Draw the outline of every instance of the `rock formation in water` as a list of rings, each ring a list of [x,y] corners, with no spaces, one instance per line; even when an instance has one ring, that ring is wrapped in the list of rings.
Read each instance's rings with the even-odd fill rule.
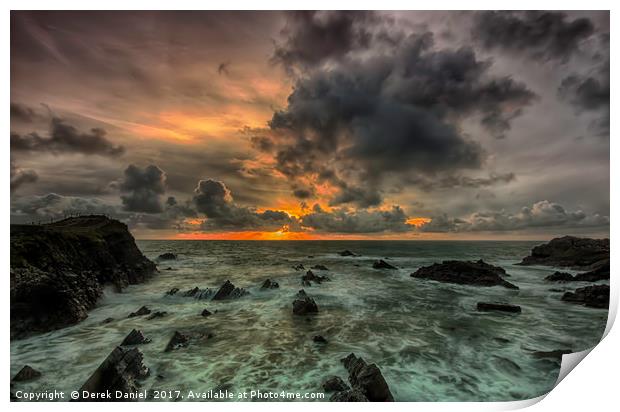
[[[32,380],[37,378],[41,376],[43,374],[37,370],[33,368],[28,365],[26,365],[13,377],[12,381],[19,382]]]
[[[136,317],[141,316],[147,315],[151,313],[151,311],[148,307],[144,306],[142,306],[135,312],[131,312],[128,316],[128,318]]]
[[[393,401],[393,396],[384,378],[376,364],[368,364],[361,358],[352,353],[342,360],[342,362],[349,373],[349,382],[354,390],[358,390],[370,401],[378,402]]]
[[[559,281],[568,282],[573,281],[594,282],[606,280],[610,280],[610,269],[609,260],[597,267],[596,269],[574,275],[564,272],[557,271],[551,275],[545,277],[545,280],[550,281]]]
[[[110,392],[114,395],[118,391],[124,394],[131,394],[135,392],[139,389],[139,381],[145,378],[149,375],[149,369],[143,363],[143,353],[137,348],[123,348],[119,346],[115,348],[79,390],[80,400],[91,400],[90,398],[86,399],[82,397],[85,391],[92,394]],[[107,399],[92,399],[93,400],[109,400]]]
[[[182,347],[186,347],[189,343],[190,337],[180,332],[175,331],[164,351],[167,352],[178,349]]]
[[[319,264],[317,264],[313,266],[310,268],[316,270],[328,271],[329,270],[326,266]]]
[[[94,215],[70,218],[46,225],[11,225],[10,242],[11,265],[10,274],[11,338],[22,338],[35,333],[45,332],[77,323],[86,318],[89,310],[94,307],[106,284],[112,284],[119,290],[129,285],[143,282],[156,271],[156,265],[141,254],[125,224],[103,216]]]
[[[261,289],[275,289],[279,288],[279,286],[278,282],[273,281],[270,279],[266,279],[263,284],[262,283]]]
[[[242,288],[238,288],[228,280],[220,287],[220,288],[213,297],[212,300],[218,300],[235,299],[243,296],[249,294],[246,290]]]
[[[428,279],[442,282],[489,287],[492,286],[502,286],[511,289],[518,289],[518,287],[504,280],[501,276],[507,276],[503,268],[488,264],[481,260],[475,261],[443,261],[441,264],[435,263],[431,266],[421,267],[410,276],[416,278]]]
[[[575,292],[566,292],[562,297],[563,301],[582,304],[588,307],[605,309],[609,309],[609,303],[610,289],[608,285],[595,285],[576,289]]]
[[[134,329],[128,334],[120,345],[121,346],[128,346],[142,344],[146,344],[151,342],[151,339],[145,337],[145,336],[141,330]]]
[[[500,311],[512,313],[521,313],[521,307],[517,305],[499,303],[477,302],[477,311]]]
[[[541,265],[563,267],[568,267],[585,270],[594,269],[609,262],[609,239],[601,239],[579,238],[571,236],[566,236],[559,238],[554,238],[550,242],[534,247],[531,252],[530,256],[525,257],[519,265]]]
[[[167,253],[160,254],[158,257],[159,260],[175,260],[177,259],[177,255],[173,253],[169,252],[165,252]]]
[[[388,263],[383,260],[378,260],[373,263],[373,268],[376,269],[389,269],[394,270],[398,268]]]
[[[339,252],[339,255],[344,257],[353,256],[359,256],[354,253],[348,250],[346,250]]]
[[[348,385],[344,381],[343,379],[338,376],[332,376],[326,380],[322,385],[325,392],[335,392],[346,391],[350,389]]]
[[[302,288],[298,293],[294,302],[293,303],[293,313],[296,315],[305,315],[311,313],[318,313],[318,307],[315,301],[310,297],[306,293]]]
[[[312,282],[317,283],[315,284],[320,284],[324,281],[329,281],[330,279],[326,276],[319,275],[315,275],[311,270],[309,270],[301,278],[303,287],[304,286],[311,286]]]

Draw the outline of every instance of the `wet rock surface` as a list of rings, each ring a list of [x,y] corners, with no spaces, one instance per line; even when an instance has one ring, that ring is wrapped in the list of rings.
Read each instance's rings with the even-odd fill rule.
[[[339,252],[339,255],[344,257],[353,256],[357,256],[357,255],[349,250],[346,250]]]
[[[184,347],[188,345],[190,340],[189,336],[177,331],[176,330],[167,345],[164,351],[169,352]]]
[[[151,311],[148,307],[144,306],[142,306],[135,312],[130,313],[128,316],[130,318],[134,317],[147,315],[151,313]]]
[[[511,289],[518,289],[518,287],[502,278],[506,273],[504,269],[500,267],[488,264],[481,260],[476,261],[444,261],[441,263],[436,263],[430,266],[422,267],[412,274],[411,277],[450,283],[488,287],[493,286],[502,286]]]
[[[491,302],[492,303],[486,302],[478,302],[476,307],[478,311],[497,311],[513,313],[521,313],[521,307],[517,305],[508,304]]]
[[[545,278],[546,281],[573,281],[574,279],[573,275],[569,273],[557,271],[553,273],[553,274],[546,277]]]
[[[155,312],[154,312],[147,317],[147,320],[150,320],[162,318],[168,315],[169,314],[165,311],[157,311]]]
[[[313,298],[309,297],[303,289],[298,292],[293,303],[293,313],[296,315],[304,315],[312,313],[318,313],[318,307],[316,303]]]
[[[245,290],[246,289],[238,288],[228,280],[220,287],[220,288],[215,294],[211,300],[219,300],[234,299],[239,298],[250,293]]]
[[[176,288],[173,288],[166,292],[166,295],[171,296],[175,295],[176,293],[177,295],[177,291],[178,293],[180,289],[175,287]]]
[[[606,280],[610,280],[610,267],[609,262],[605,262],[595,269],[590,271],[584,272],[574,275],[564,272],[557,271],[551,275],[545,277],[545,280],[550,281],[559,281],[568,282],[573,281],[594,282]]]
[[[326,276],[318,275],[314,274],[311,270],[309,270],[301,278],[303,287],[304,286],[311,286],[312,283],[319,284],[320,284],[324,281],[329,281],[330,279]]]
[[[330,376],[322,385],[322,387],[325,392],[332,392],[336,391],[337,392],[349,390],[349,386],[345,383],[343,379],[338,376]]]
[[[353,389],[357,389],[370,401],[381,402],[394,400],[393,396],[386,382],[377,365],[373,364],[368,364],[360,357],[352,353],[345,358],[341,360],[345,367],[349,373],[349,381]]]
[[[150,343],[151,339],[145,337],[142,331],[135,329],[133,329],[124,339],[120,346],[126,346],[144,344]]]
[[[13,377],[12,381],[18,382],[29,381],[37,378],[41,376],[43,374],[37,370],[33,368],[28,365],[26,365]]]
[[[599,239],[581,238],[570,236],[563,236],[565,237],[555,238],[548,243],[537,246],[532,249],[531,254],[523,259],[520,265],[542,265],[564,267],[571,267],[577,269],[595,269],[599,266],[609,261],[609,239]]]
[[[373,263],[373,268],[376,269],[389,269],[394,270],[398,268],[388,263],[383,260],[378,260],[374,262]]]
[[[10,295],[11,339],[17,339],[75,324],[86,318],[89,310],[93,308],[102,294],[104,285],[113,285],[118,291],[129,285],[143,282],[156,272],[155,264],[142,255],[125,224],[98,214],[71,218],[45,225],[10,225]]]
[[[266,279],[263,283],[261,287],[261,289],[275,289],[279,288],[279,286],[278,282],[273,281],[270,279]]]
[[[177,255],[173,253],[167,252],[166,253],[160,254],[158,257],[159,260],[175,260],[177,259]]]
[[[326,338],[321,335],[315,335],[312,340],[314,341],[312,342],[323,344],[327,344],[328,342]]]
[[[350,389],[348,390],[342,391],[334,393],[330,398],[330,401],[335,402],[368,402],[369,400],[364,394],[363,392],[358,389]]]
[[[202,318],[203,317],[207,317],[212,315],[212,311],[211,313],[208,309],[204,309],[201,313]]]
[[[566,292],[562,297],[562,301],[581,304],[585,305],[587,307],[605,309],[609,309],[609,298],[610,290],[608,285],[595,285],[576,289],[574,292]]]

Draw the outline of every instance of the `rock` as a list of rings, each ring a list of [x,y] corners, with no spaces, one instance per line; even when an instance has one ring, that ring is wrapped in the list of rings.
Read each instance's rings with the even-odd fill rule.
[[[358,389],[350,389],[348,390],[342,391],[334,393],[330,398],[330,401],[335,402],[367,402],[369,401],[366,397],[363,392]]]
[[[125,394],[129,394],[134,393],[139,390],[139,381],[145,378],[149,375],[149,370],[143,363],[143,353],[137,348],[123,348],[119,346],[114,349],[90,377],[82,386],[79,390],[79,400],[99,400],[101,399],[83,398],[83,392],[94,393],[104,393],[107,391],[114,393],[119,391]]]
[[[201,316],[206,317],[210,316],[211,314],[212,316],[212,312],[208,311],[210,310],[205,309],[201,312]]]
[[[177,255],[173,253],[167,252],[166,253],[160,254],[158,257],[159,260],[175,260],[177,259]]]
[[[546,281],[573,281],[574,279],[573,275],[569,273],[556,271],[553,274],[546,277],[545,278]]]
[[[97,215],[70,218],[49,224],[37,225],[11,225],[10,232],[10,321],[11,339],[17,339],[75,324],[86,318],[90,309],[94,308],[103,291],[104,285],[112,285],[119,291],[129,285],[143,282],[157,271],[156,266],[141,253],[126,225],[118,221]]]
[[[559,350],[545,351],[536,351],[532,353],[532,356],[536,358],[542,359],[546,359],[547,358],[552,359],[561,360],[562,356],[562,355],[571,353],[574,352],[570,349],[557,349]]]
[[[173,271],[174,269],[172,267],[168,267],[163,270],[169,271]]]
[[[303,289],[298,292],[296,300],[293,303],[293,313],[296,315],[305,315],[311,313],[318,313],[318,307],[315,301],[305,293]]]
[[[114,321],[114,318],[110,317],[109,317],[105,319],[101,322],[102,325],[110,323]]]
[[[182,293],[183,298],[184,297],[192,297],[196,299],[201,300],[206,299],[212,296],[214,292],[210,289],[209,288],[205,289],[201,289],[197,287],[194,288],[186,291]]]
[[[151,343],[151,339],[145,337],[142,331],[135,329],[133,329],[124,339],[120,346],[125,346],[143,344]]]
[[[609,298],[610,290],[608,285],[595,285],[576,289],[575,292],[566,292],[560,300],[568,302],[583,304],[587,307],[606,309],[609,309]]]
[[[276,282],[269,279],[266,279],[263,284],[262,283],[261,289],[274,289],[279,288],[279,284]]]
[[[151,310],[147,308],[149,307],[143,306],[142,307],[138,309],[138,311],[130,313],[128,316],[129,318],[134,317],[146,315],[151,313]]]
[[[393,397],[387,384],[378,367],[374,364],[367,364],[361,357],[357,357],[352,353],[342,360],[343,364],[349,373],[349,381],[353,389],[359,389],[369,401],[381,402],[382,401],[394,401]]]
[[[373,263],[373,268],[376,269],[391,269],[393,270],[398,268],[388,263],[383,260],[378,260]]]
[[[521,313],[521,307],[517,305],[506,304],[500,303],[495,303],[477,302],[477,311],[500,311],[514,313]]]
[[[156,311],[149,316],[148,315],[147,320],[152,320],[158,318],[162,318],[166,316],[168,312],[164,311]]]
[[[297,271],[305,270],[304,265],[302,264],[298,264],[294,266],[293,265],[293,269]]]
[[[329,270],[326,266],[319,264],[317,264],[313,266],[310,268],[316,270],[328,271]]]
[[[610,267],[609,260],[595,269],[591,271],[578,274],[574,276],[574,280],[577,281],[595,282],[603,280],[610,280]]]
[[[181,289],[174,287],[176,288],[173,288],[166,292],[166,295],[172,296],[176,294]]]
[[[450,283],[480,286],[488,287],[495,286],[502,286],[511,289],[518,289],[518,287],[508,282],[501,277],[506,275],[504,268],[488,264],[481,260],[476,262],[470,261],[444,261],[440,264],[436,263],[430,266],[422,267],[410,276],[417,278],[421,278]]]
[[[302,284],[305,286],[311,286],[312,281],[313,282],[319,284],[320,284],[324,281],[329,281],[329,278],[326,276],[318,276],[314,274],[310,269],[306,274],[302,276]]]
[[[41,372],[38,371],[28,365],[26,365],[13,377],[12,381],[19,382],[32,380],[37,378],[41,376]]]
[[[357,256],[356,254],[348,250],[345,250],[341,252],[340,251],[339,255],[344,257],[351,256]]]
[[[332,392],[337,391],[337,392],[349,390],[350,389],[348,385],[341,378],[337,376],[331,376],[322,384],[322,388],[323,388],[325,392]]]
[[[580,238],[569,236],[565,236],[560,238],[556,238],[545,244],[534,247],[531,252],[530,256],[525,257],[519,265],[544,265],[551,266],[594,269],[609,261],[609,239],[598,239]]]
[[[327,344],[328,342],[326,338],[325,338],[321,335],[315,335],[313,338],[313,342],[318,343]]]
[[[243,296],[249,294],[245,289],[238,288],[228,280],[220,287],[220,288],[213,297],[212,300],[218,300],[235,299]]]
[[[169,352],[180,348],[185,347],[189,344],[189,337],[177,331],[175,331],[172,337],[166,347],[164,351]]]

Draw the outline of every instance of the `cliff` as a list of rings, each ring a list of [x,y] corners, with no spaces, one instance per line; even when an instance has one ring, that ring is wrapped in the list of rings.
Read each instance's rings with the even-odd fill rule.
[[[119,291],[128,285],[143,282],[156,270],[155,264],[142,255],[126,225],[116,220],[97,215],[70,218],[46,225],[11,225],[10,242],[11,267],[10,272],[11,339],[24,337],[32,334],[56,329],[76,323],[87,317],[88,310],[94,307],[103,290],[104,285],[114,285]]]

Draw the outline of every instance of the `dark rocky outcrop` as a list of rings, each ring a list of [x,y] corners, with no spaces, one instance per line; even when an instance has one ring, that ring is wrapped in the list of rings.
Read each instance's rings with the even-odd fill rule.
[[[294,266],[293,265],[293,269],[297,271],[301,271],[306,269],[305,268],[303,264],[298,264]]]
[[[211,300],[221,300],[234,299],[239,298],[250,293],[245,290],[246,289],[238,288],[228,280],[220,287],[220,288],[215,294]]]
[[[344,257],[353,256],[357,256],[356,254],[348,250],[344,250],[344,251],[339,252],[339,255]]]
[[[436,263],[430,266],[422,267],[412,274],[412,277],[417,278],[428,279],[443,282],[468,285],[482,286],[486,287],[495,286],[502,286],[511,289],[518,289],[518,287],[501,278],[507,274],[503,268],[488,264],[481,260],[477,261],[444,261],[440,264]]]
[[[562,300],[567,302],[583,304],[587,307],[606,309],[609,307],[609,301],[610,289],[608,285],[594,285],[576,289],[575,292],[567,292],[562,296]]]
[[[202,318],[203,317],[207,317],[212,315],[212,311],[211,313],[208,309],[204,309],[201,313]]]
[[[305,293],[303,289],[298,292],[298,293],[294,302],[293,303],[293,313],[296,315],[305,315],[311,313],[318,313],[318,307],[315,301]]]
[[[381,402],[394,400],[393,396],[386,382],[377,365],[373,364],[367,364],[361,357],[357,357],[352,353],[342,360],[342,362],[349,373],[349,381],[353,389],[357,389],[370,401]]]
[[[149,369],[144,365],[142,352],[137,348],[123,348],[119,346],[114,349],[91,376],[82,386],[79,391],[80,396],[79,400],[91,400],[82,398],[83,392],[96,393],[102,393],[109,391],[113,393],[120,391],[125,394],[135,393],[139,388],[139,381],[145,378],[149,375]]]
[[[358,389],[350,389],[348,390],[342,391],[334,393],[330,398],[330,401],[335,402],[366,402],[370,401],[366,397],[363,392]]]
[[[175,260],[177,259],[177,255],[173,253],[169,252],[165,252],[167,253],[160,254],[158,257],[159,260]]]
[[[328,271],[329,270],[326,266],[319,264],[317,264],[313,266],[310,268],[316,270]]]
[[[166,292],[166,295],[171,296],[175,295],[180,289],[175,287],[176,288],[173,288]]]
[[[151,311],[148,307],[144,306],[142,306],[135,312],[130,313],[128,316],[129,318],[134,317],[147,315],[151,313]]]
[[[277,282],[273,281],[270,279],[266,279],[263,283],[261,287],[261,289],[275,289],[279,288],[279,284]]]
[[[142,344],[146,344],[151,342],[151,339],[145,337],[142,331],[135,329],[133,329],[124,339],[120,346],[126,346]]]
[[[574,275],[564,272],[557,271],[551,275],[547,276],[544,280],[551,281],[561,281],[568,282],[572,281],[595,282],[610,279],[610,266],[608,260],[595,269],[590,271],[585,272]]]
[[[573,281],[574,279],[573,275],[569,273],[557,271],[552,274],[548,276],[544,277],[546,281]]]
[[[312,282],[317,283],[315,284],[320,284],[324,281],[329,281],[330,279],[326,276],[316,275],[310,270],[309,270],[301,278],[303,287],[304,286],[311,286]]]
[[[388,263],[383,260],[378,260],[373,263],[373,268],[376,269],[389,269],[394,270],[398,268]]]
[[[192,297],[199,300],[210,298],[214,294],[213,290],[208,288],[206,289],[201,289],[197,287],[193,287],[195,288],[188,290],[184,292],[182,292],[181,296],[186,297]]]
[[[37,378],[41,376],[43,374],[37,370],[33,368],[28,365],[26,365],[13,377],[12,381],[19,382],[32,380]]]
[[[180,348],[185,347],[189,344],[190,337],[177,331],[175,331],[164,351],[169,352]]]
[[[108,284],[114,285],[118,291],[129,285],[144,282],[156,271],[156,265],[141,254],[125,224],[103,216],[92,215],[70,218],[58,222],[42,225],[11,225],[10,242],[11,265],[10,274],[11,338],[21,338],[32,334],[53,330],[77,323],[86,318],[89,310],[93,308],[103,292],[103,287]]]
[[[513,313],[521,313],[521,307],[517,305],[498,303],[477,302],[477,311],[499,311]]]
[[[326,344],[328,343],[327,339],[325,338],[321,335],[316,335],[314,336],[313,337],[313,342],[317,343]]]
[[[566,236],[559,238],[554,238],[548,243],[537,246],[532,249],[531,254],[523,259],[520,265],[542,265],[562,267],[569,267],[577,269],[595,269],[609,260],[609,239],[601,239],[579,238],[571,236]]]
[[[345,391],[350,389],[348,385],[338,376],[332,376],[326,380],[322,385],[325,392]]]

